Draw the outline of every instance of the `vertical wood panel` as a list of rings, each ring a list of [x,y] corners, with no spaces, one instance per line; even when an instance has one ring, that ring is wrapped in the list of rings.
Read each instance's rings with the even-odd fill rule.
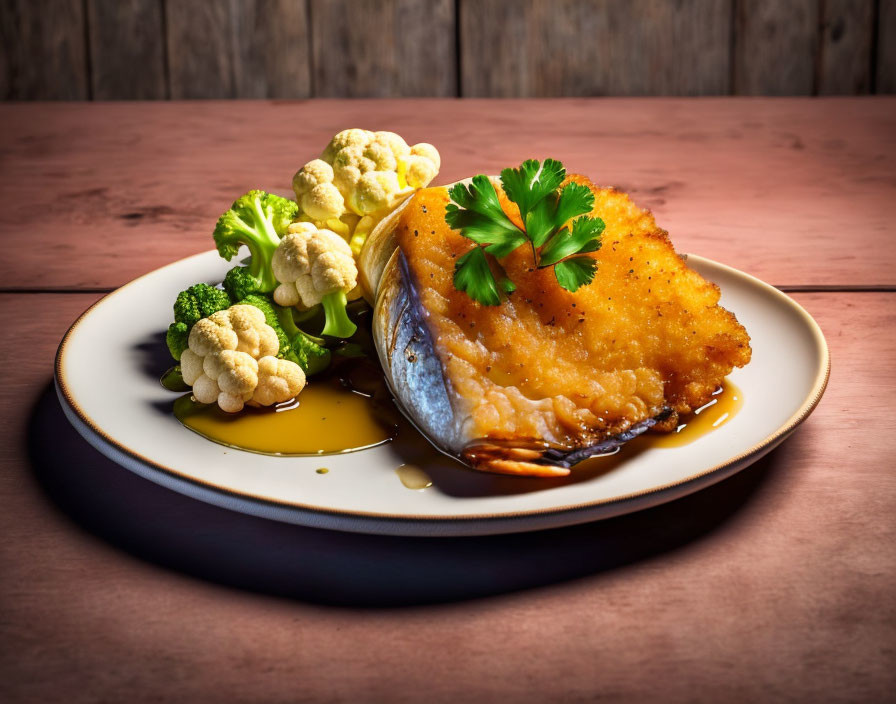
[[[871,61],[874,26],[874,0],[822,0],[822,30],[818,69],[818,92],[823,95],[850,94],[864,94],[869,92],[871,84]]]
[[[276,98],[307,97],[310,93],[310,80],[306,0],[166,0],[167,39],[171,98]]]
[[[232,13],[230,3],[224,0],[209,2],[205,0],[166,0],[167,47],[169,67],[170,96],[175,99],[206,98],[236,98],[233,59],[233,34]]]
[[[649,95],[682,95],[723,94],[730,91],[730,42],[731,0],[692,0],[688,2],[669,2],[665,0],[635,0],[623,3],[610,0],[460,0],[462,95],[474,96]]]
[[[876,93],[896,93],[896,0],[880,0],[879,8],[876,77]]]
[[[308,12],[306,0],[234,0],[232,4],[234,15],[235,54],[234,69],[235,95],[240,98],[305,98],[310,96],[310,53],[308,27]]]
[[[517,97],[534,95],[534,75],[530,67],[534,60],[528,53],[526,44],[529,31],[533,0],[456,0],[459,4],[460,92],[463,97]]]
[[[3,99],[32,100],[63,99],[69,101],[89,98],[83,5],[81,0],[3,0],[0,4],[0,95]]]
[[[87,0],[91,81],[94,99],[161,99],[166,97],[164,29],[162,19],[162,0]]]
[[[736,93],[750,95],[808,95],[814,92],[819,28],[818,0],[736,0],[735,45],[735,73],[734,88]]]
[[[312,27],[314,94],[322,97],[451,96],[456,95],[456,50],[454,0],[311,0],[310,12]]]
[[[896,0],[466,0],[4,0],[0,5],[0,99],[19,99],[271,98],[456,95],[460,72],[461,94],[471,96],[650,95],[751,94],[851,94],[896,91]]]

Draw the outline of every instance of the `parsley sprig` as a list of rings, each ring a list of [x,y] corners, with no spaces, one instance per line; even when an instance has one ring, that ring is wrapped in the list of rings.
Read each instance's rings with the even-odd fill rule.
[[[585,185],[570,183],[560,189],[567,174],[562,162],[547,158],[543,163],[528,159],[518,168],[503,169],[500,178],[505,195],[519,207],[524,228],[520,228],[510,220],[501,208],[495,188],[485,175],[476,175],[469,185],[457,184],[448,191],[452,202],[446,209],[446,222],[477,245],[458,260],[455,267],[454,286],[484,305],[499,305],[502,293],[511,294],[516,288],[498,261],[528,242],[536,268],[553,267],[558,284],[571,293],[592,281],[596,270],[596,260],[583,255],[600,249],[604,223],[601,219],[585,216],[594,206],[594,195]],[[491,266],[487,254],[496,260]],[[500,274],[496,279],[493,268]]]

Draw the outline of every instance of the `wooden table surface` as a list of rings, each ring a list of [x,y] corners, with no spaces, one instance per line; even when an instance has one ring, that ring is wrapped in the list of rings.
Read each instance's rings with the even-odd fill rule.
[[[664,99],[528,101],[412,101],[1,105],[0,110],[0,311],[5,328],[0,355],[8,367],[0,398],[0,701],[297,702],[886,701],[896,690],[896,446],[890,414],[896,389],[896,98],[843,99]],[[288,193],[292,172],[321,149],[332,132],[353,125],[393,129],[413,141],[430,140],[442,151],[444,180],[497,169],[530,156],[553,156],[602,183],[621,186],[652,208],[679,248],[725,262],[787,289],[822,325],[834,357],[830,385],[818,409],[793,437],[757,464],[715,487],[664,506],[617,519],[541,533],[471,539],[405,539],[344,534],[285,525],[228,512],[174,494],[121,469],[90,448],[67,423],[51,390],[52,359],[60,338],[77,315],[106,291],[167,262],[210,248],[213,222],[235,196],[252,186]]]

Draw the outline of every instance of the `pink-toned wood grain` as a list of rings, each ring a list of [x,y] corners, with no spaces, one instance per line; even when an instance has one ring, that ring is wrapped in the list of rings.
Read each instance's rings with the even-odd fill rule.
[[[810,419],[770,458],[725,483],[746,494],[722,521],[672,549],[570,581],[470,601],[408,608],[339,608],[226,587],[144,561],[81,529],[82,521],[60,511],[39,486],[25,452],[25,433],[36,428],[31,406],[49,381],[55,345],[73,318],[97,296],[80,294],[0,294],[5,333],[0,339],[0,356],[16,365],[0,387],[0,593],[0,700],[13,703],[38,701],[343,702],[589,702],[593,701],[750,702],[763,701],[884,702],[895,692],[896,578],[896,476],[893,472],[892,400],[896,394],[896,293],[814,293],[795,296],[821,322],[835,360],[828,392]],[[235,555],[254,540],[285,560],[297,544],[326,564],[334,540],[343,551],[356,544],[358,566],[370,571],[368,545],[382,555],[382,542],[255,522],[231,546]],[[589,565],[610,538],[624,551],[628,535],[611,536],[599,524],[574,531],[497,540],[495,549],[516,554],[526,570],[543,570],[545,557],[571,539],[581,544],[581,560]],[[170,527],[202,507],[187,500],[161,502],[158,489],[146,482],[146,500],[162,508],[143,525],[130,525],[126,507],[120,510],[121,532],[139,531],[161,556],[196,537],[172,535]],[[479,540],[468,542],[395,541],[416,548],[418,559],[392,575],[397,587],[446,558],[469,549],[470,559],[454,578],[488,572],[492,556]],[[81,485],[92,476],[80,450],[67,459],[66,481],[99,506],[115,506],[119,485]],[[666,535],[682,529],[647,512],[615,524],[632,535]],[[197,527],[212,542],[230,536],[241,517],[216,510],[214,523]],[[63,420],[56,430],[31,440],[52,445],[71,435]],[[302,586],[338,596],[338,583]],[[698,520],[670,506],[682,524]]]
[[[891,244],[896,211],[896,97],[834,99],[570,99],[554,101],[419,100],[134,104],[0,105],[0,236],[8,251],[0,266],[0,288],[111,288],[182,256],[209,249],[214,221],[233,199],[251,187],[289,193],[293,171],[318,154],[334,132],[352,126],[396,130],[412,141],[432,141],[444,157],[440,183],[499,169],[530,157],[555,157],[600,183],[625,188],[640,203],[653,209],[680,251],[693,252],[734,265],[778,285],[896,285],[896,249]]]

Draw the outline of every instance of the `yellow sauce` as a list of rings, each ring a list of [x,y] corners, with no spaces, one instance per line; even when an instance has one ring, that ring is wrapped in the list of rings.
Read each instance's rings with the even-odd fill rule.
[[[390,441],[397,432],[394,411],[386,406],[377,394],[369,395],[344,387],[336,377],[312,380],[295,401],[270,408],[247,408],[237,414],[229,414],[220,410],[217,405],[197,404],[189,394],[175,401],[174,415],[188,428],[220,444],[260,453],[280,455],[317,455],[348,452],[367,448]]]
[[[743,395],[739,388],[726,379],[715,393],[713,399],[695,412],[682,418],[676,430],[669,433],[645,433],[612,452],[605,455],[598,455],[588,459],[576,466],[572,471],[582,474],[597,472],[603,474],[611,471],[646,450],[657,448],[670,448],[686,446],[703,437],[730,421],[738,412],[743,404]]]
[[[743,395],[738,387],[726,379],[713,395],[713,399],[690,415],[683,418],[676,430],[666,434],[652,434],[646,437],[651,447],[679,447],[690,444],[728,422],[738,413],[743,404]]]
[[[432,486],[432,478],[418,466],[405,464],[398,467],[395,471],[403,485],[407,488],[413,490],[421,490]]]

